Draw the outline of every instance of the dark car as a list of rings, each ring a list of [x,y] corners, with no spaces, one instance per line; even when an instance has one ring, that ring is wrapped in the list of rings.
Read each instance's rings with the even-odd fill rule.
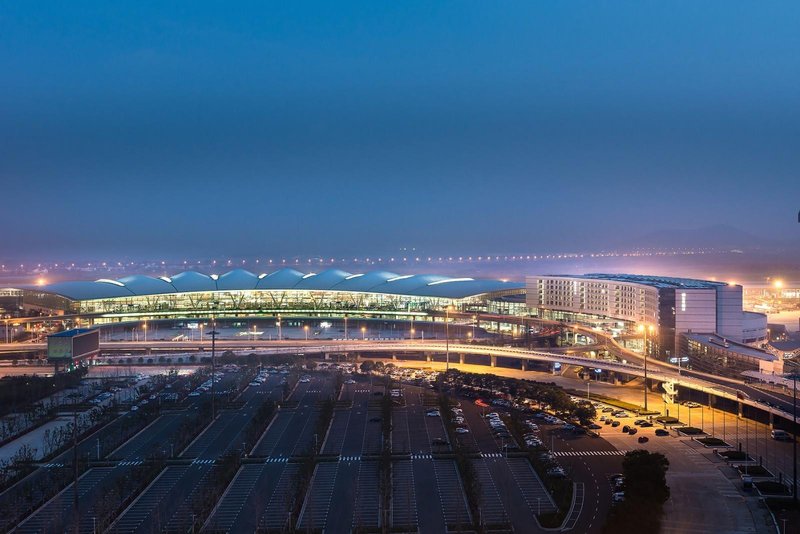
[[[626,425],[622,427],[622,432],[627,433],[631,428],[630,426]]]
[[[612,424],[613,420],[609,419],[606,419],[604,422],[604,424],[608,425]]]
[[[645,436],[640,436],[637,441],[639,442],[637,443],[645,443],[649,441],[649,439]]]
[[[611,424],[612,427],[616,427],[620,426],[620,422],[615,420]]]
[[[369,419],[369,422],[375,423],[377,422],[381,422],[382,419],[379,417],[373,417]]]
[[[639,425],[641,428],[652,427],[653,425],[653,423],[645,421]]]
[[[656,429],[655,431],[655,435],[658,436],[668,436],[670,432],[665,429]]]
[[[634,427],[631,427],[628,432],[631,435],[633,435],[637,433],[638,431],[638,429]]]

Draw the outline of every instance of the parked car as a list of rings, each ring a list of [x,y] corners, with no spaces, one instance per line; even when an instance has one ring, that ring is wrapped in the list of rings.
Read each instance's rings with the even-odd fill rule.
[[[637,441],[639,442],[637,443],[645,443],[649,441],[649,439],[645,436],[640,436]]]
[[[668,430],[659,428],[655,430],[655,435],[658,436],[667,436],[669,435],[669,431]]]

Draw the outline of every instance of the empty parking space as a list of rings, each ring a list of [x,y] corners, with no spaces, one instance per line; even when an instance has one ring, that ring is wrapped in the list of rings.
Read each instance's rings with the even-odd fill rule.
[[[394,461],[392,467],[392,491],[391,514],[391,527],[395,529],[402,529],[410,531],[416,531],[418,527],[416,497],[412,462],[408,460]]]
[[[183,418],[187,417],[187,413],[171,413],[158,418],[146,428],[110,454],[108,458],[114,460],[126,460],[145,459],[156,451],[171,454],[168,442],[179,426]]]
[[[152,531],[150,519],[155,509],[172,491],[189,468],[185,466],[172,466],[164,469],[154,482],[129,506],[112,526],[110,532],[122,534],[140,531]]]
[[[311,453],[315,446],[318,446],[320,441],[324,439],[324,435],[320,436],[316,434],[316,428],[319,417],[319,411],[315,409],[306,409],[311,411],[306,415],[305,413],[301,414],[302,427],[299,432],[291,454],[294,455],[306,455]]]
[[[326,462],[317,465],[298,520],[298,530],[306,530],[325,529],[337,474],[338,462]]]
[[[265,464],[247,464],[243,466],[221,499],[213,514],[203,530],[217,532],[254,532],[258,526],[258,517],[266,506],[286,466],[284,463],[269,463]]]
[[[289,523],[289,519],[291,512],[291,486],[299,470],[299,464],[287,464],[280,474],[272,492],[266,495],[267,499],[259,518],[258,525],[259,529],[264,530],[283,530]]]
[[[380,494],[379,465],[377,461],[359,462],[356,484],[352,525],[354,531],[373,530],[379,528],[381,515]],[[334,533],[341,530],[333,529]]]
[[[71,523],[74,498],[74,485],[70,485],[17,527],[16,532],[27,533],[64,532]],[[89,470],[79,479],[78,490],[78,498],[80,502],[86,499],[95,500],[100,497],[99,492],[108,480],[113,468],[108,468],[94,468]]]
[[[354,516],[354,510],[357,506],[357,499],[360,498],[358,477],[362,462],[355,460],[345,460],[338,463],[333,492],[328,514],[325,519],[325,528],[327,532],[350,532]]]
[[[182,458],[195,458],[199,457],[215,444],[222,440],[229,440],[231,432],[238,428],[242,423],[236,419],[244,419],[240,413],[232,411],[227,411],[219,414],[212,424],[187,447],[180,455]]]
[[[529,460],[525,458],[508,458],[505,461],[519,489],[520,494],[525,500],[529,508],[534,514],[556,512],[556,507],[549,493],[544,486],[542,482],[531,466]]]
[[[351,415],[351,410],[335,410],[333,418],[322,450],[322,454],[332,454],[337,455],[341,454],[342,448],[348,429],[349,422]]]
[[[449,529],[457,528],[460,525],[466,526],[471,524],[471,519],[465,495],[461,483],[457,468],[454,460],[447,460],[441,459],[432,461],[435,473],[439,496],[445,521]]]
[[[281,438],[283,434],[290,424],[294,416],[294,411],[280,410],[277,414],[251,452],[251,456],[271,456],[275,446]]]
[[[411,453],[411,442],[409,432],[408,413],[406,408],[395,408],[392,414],[392,453]]]
[[[367,410],[365,406],[359,407],[354,406],[351,410],[351,414],[347,433],[343,442],[341,455],[346,456],[360,456],[362,453],[362,449],[364,442],[364,436],[367,424]]]
[[[368,410],[366,415],[367,423],[364,430],[362,449],[362,454],[375,455],[380,454],[382,449],[382,432],[381,411]]]
[[[187,472],[185,483],[182,487],[188,489],[188,494],[184,497],[183,492],[174,492],[170,495],[171,507],[164,515],[167,520],[164,530],[168,532],[185,532],[192,531],[195,518],[195,512],[201,505],[211,481],[217,476],[217,468],[191,470]]]
[[[445,532],[446,526],[438,489],[437,478],[434,471],[433,460],[412,460],[413,479],[415,483],[416,505],[420,532]]]
[[[508,517],[497,487],[495,484],[485,460],[481,459],[472,461],[480,486],[480,507],[481,523],[487,525],[503,525],[508,523]]]

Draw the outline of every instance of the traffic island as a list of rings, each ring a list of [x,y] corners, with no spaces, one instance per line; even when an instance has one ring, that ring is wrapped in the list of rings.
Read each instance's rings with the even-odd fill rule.
[[[702,438],[691,438],[695,441],[701,444],[707,448],[732,448],[733,446],[721,439],[714,437],[704,437]]]
[[[705,435],[705,433],[702,429],[688,426],[684,426],[676,429],[678,433],[684,436],[690,436]]]
[[[762,466],[760,465],[756,465],[740,464],[734,466],[737,471],[742,475],[749,476],[755,478],[760,478],[767,479],[771,480],[775,478],[774,474]]]
[[[732,450],[727,451],[717,451],[717,455],[724,460],[728,462],[754,462],[754,459],[746,453],[742,451]]]
[[[753,484],[761,496],[765,497],[780,498],[787,498],[791,497],[791,490],[785,485],[779,482],[772,480],[766,480],[762,481],[755,481]]]
[[[660,416],[655,418],[655,421],[664,425],[669,426],[683,424],[680,420],[675,417],[669,416]]]

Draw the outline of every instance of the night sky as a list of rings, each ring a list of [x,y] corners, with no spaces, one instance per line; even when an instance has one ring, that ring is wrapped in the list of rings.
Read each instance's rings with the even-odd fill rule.
[[[654,231],[728,225],[756,235],[796,235],[800,193],[800,5],[796,2],[254,2],[41,2],[2,2],[0,24],[0,257],[46,257],[53,254],[187,255],[192,254],[326,254],[389,253],[407,245],[429,253],[526,252],[614,246]]]

